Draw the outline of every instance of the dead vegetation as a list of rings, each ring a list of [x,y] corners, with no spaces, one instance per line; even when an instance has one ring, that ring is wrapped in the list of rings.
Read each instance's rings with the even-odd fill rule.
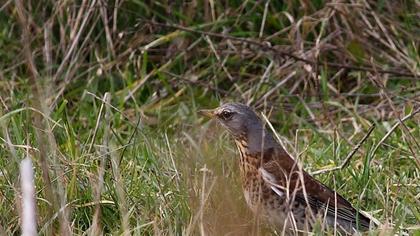
[[[18,215],[13,206],[18,196],[18,164],[28,152],[32,156],[35,166],[39,214],[38,233],[82,234],[86,229],[93,234],[104,232],[151,232],[161,234],[205,232],[229,217],[221,217],[220,208],[207,213],[204,201],[223,199],[225,194],[237,191],[215,187],[216,196],[207,198],[213,181],[206,182],[200,165],[209,162],[219,175],[232,177],[232,168],[218,166],[215,153],[208,153],[210,160],[204,161],[201,149],[214,148],[223,144],[203,144],[203,130],[195,127],[202,123],[195,115],[196,107],[216,105],[221,101],[234,101],[247,103],[266,113],[281,134],[296,139],[291,146],[300,151],[299,145],[309,145],[311,137],[306,135],[297,141],[297,133],[313,129],[325,140],[324,133],[333,136],[333,147],[342,141],[350,148],[335,149],[334,160],[324,159],[315,161],[311,168],[320,169],[329,165],[337,166],[372,124],[378,127],[371,140],[374,151],[364,147],[358,151],[368,159],[354,162],[364,176],[346,189],[356,197],[370,171],[360,167],[372,160],[376,163],[374,173],[381,173],[385,167],[390,169],[368,186],[391,192],[393,202],[389,208],[387,196],[371,194],[370,197],[382,202],[367,204],[369,209],[380,209],[376,217],[391,224],[410,228],[418,218],[418,211],[407,206],[418,203],[419,152],[419,125],[420,91],[418,2],[414,1],[228,1],[189,1],[185,2],[100,0],[62,1],[16,1],[4,1],[0,6],[0,128],[0,153],[8,158],[0,163],[2,177],[0,202],[4,207],[0,212],[5,216],[0,222],[0,233],[18,233],[19,224]],[[176,167],[184,153],[190,153],[197,158]],[[139,177],[136,184],[153,186],[138,189],[126,173]],[[406,175],[398,179],[384,179],[400,172]],[[415,186],[395,190],[394,185]],[[161,156],[173,158],[171,162],[160,160]],[[406,193],[407,198],[399,199],[399,191]],[[143,153],[141,161],[137,162],[137,153]],[[183,182],[187,174],[195,177]],[[162,170],[163,176],[156,175],[156,170]],[[124,192],[120,186],[125,184],[128,190]],[[105,173],[112,169],[112,178]],[[151,137],[144,129],[151,129]],[[237,206],[231,208],[243,213]],[[407,220],[398,222],[399,216]],[[135,146],[134,141],[144,146]]]

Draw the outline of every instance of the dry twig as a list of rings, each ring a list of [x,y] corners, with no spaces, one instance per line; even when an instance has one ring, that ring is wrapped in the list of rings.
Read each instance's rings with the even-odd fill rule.
[[[367,139],[373,131],[375,127],[374,123],[369,129],[366,134],[358,143],[347,156],[345,160],[338,166],[330,168],[318,170],[311,173],[313,175],[318,175],[320,174],[329,172],[343,169],[344,168],[349,164],[351,159],[357,151],[361,146]]]
[[[391,134],[395,131],[398,126],[407,120],[411,118],[416,114],[420,112],[420,108],[417,109],[404,117],[395,124],[394,125],[385,135],[378,143],[374,148],[372,152],[372,155],[374,155],[378,149]],[[420,160],[417,160],[416,158],[416,163],[420,169]]]

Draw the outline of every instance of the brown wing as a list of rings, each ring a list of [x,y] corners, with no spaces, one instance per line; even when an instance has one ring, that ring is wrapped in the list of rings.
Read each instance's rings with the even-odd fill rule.
[[[370,220],[355,209],[352,206],[349,202],[340,195],[323,184],[311,176],[297,165],[297,163],[291,158],[287,152],[280,148],[266,150],[264,154],[264,162],[261,167],[266,172],[270,174],[270,182],[274,182],[274,184],[288,191],[292,196],[295,201],[299,201],[309,206],[317,212],[322,209],[326,210],[328,215],[333,216],[337,215],[338,219],[346,222],[361,230],[365,230],[369,229]],[[356,227],[356,222],[358,222],[360,227]]]

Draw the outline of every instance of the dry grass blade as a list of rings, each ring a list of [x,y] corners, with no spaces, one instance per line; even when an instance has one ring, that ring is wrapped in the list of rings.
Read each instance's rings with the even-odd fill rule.
[[[41,88],[38,83],[39,75],[33,58],[33,54],[30,47],[31,43],[31,34],[29,28],[28,18],[25,13],[26,11],[24,6],[21,0],[16,0],[15,3],[18,16],[22,32],[22,44],[24,45],[23,49],[28,69],[30,71],[30,75],[29,79],[33,93],[35,97],[34,101],[34,106],[37,110],[44,111],[42,104],[44,100],[42,94]],[[54,211],[58,210],[57,201],[53,188],[50,176],[49,169],[50,164],[48,160],[48,142],[46,136],[39,130],[46,130],[46,127],[41,115],[33,113],[34,121],[34,126],[38,128],[36,133],[40,152],[39,153],[39,158],[41,165],[43,179],[45,186],[45,192],[46,198],[52,206],[48,212],[48,218],[52,218],[54,214]],[[47,232],[52,233],[52,229],[48,229]],[[42,112],[46,115],[49,113]]]
[[[113,173],[115,180],[115,185],[116,191],[118,198],[118,205],[120,212],[121,223],[122,233],[123,236],[127,236],[130,235],[130,227],[129,222],[130,214],[128,210],[128,206],[125,191],[125,184],[124,184],[122,175],[121,175],[118,157],[114,151],[110,152],[111,156],[111,162]],[[111,147],[115,146],[114,145],[113,146],[111,142]]]
[[[84,8],[80,8],[79,15],[78,15],[80,22],[76,20],[76,24],[79,25],[80,23],[80,27],[76,27],[72,29],[74,37],[70,37],[72,41],[70,46],[66,51],[66,53],[63,59],[54,76],[53,80],[56,80],[61,76],[65,69],[68,65],[71,58],[76,50],[79,43],[82,38],[82,34],[87,26],[93,12],[96,10],[97,2],[98,1],[94,0],[93,1],[92,0],[87,8],[86,12],[84,12]],[[83,1],[82,5],[87,6],[89,2],[90,1]]]
[[[109,93],[105,93],[103,100],[104,101],[101,106],[105,107],[104,134],[103,141],[101,149],[101,157],[98,172],[98,176],[96,181],[95,192],[95,202],[99,203],[101,199],[101,195],[104,184],[104,180],[105,168],[109,151],[109,144],[110,124],[110,107],[105,104],[109,104],[111,100],[111,96]],[[101,205],[97,204],[95,207],[95,212],[93,216],[92,225],[89,233],[94,236],[103,234],[102,227],[100,222],[101,212]],[[99,122],[102,114],[100,111],[97,121],[97,127],[99,126]],[[95,140],[92,139],[91,147]]]
[[[34,173],[31,159],[28,157],[21,161],[20,167],[21,183],[22,200],[21,227],[23,236],[33,236],[37,235],[37,224],[36,209],[35,194],[34,177]]]
[[[191,220],[186,230],[185,236],[186,235],[194,235],[194,229],[198,223],[199,225],[200,233],[202,236],[207,235],[206,232],[204,225],[204,213],[210,194],[211,193],[213,188],[216,183],[216,179],[212,180],[209,186],[206,186],[209,184],[207,179],[208,177],[208,173],[211,173],[207,168],[205,165],[200,171],[201,171],[203,175],[202,180],[201,189],[200,202],[200,206],[194,217]]]

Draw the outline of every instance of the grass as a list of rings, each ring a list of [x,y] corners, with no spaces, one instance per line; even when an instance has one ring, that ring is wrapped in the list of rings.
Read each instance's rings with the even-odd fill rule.
[[[131,0],[106,2],[86,1],[73,2],[64,1],[27,2],[18,0],[4,2],[0,7],[0,146],[0,235],[20,234],[21,215],[19,163],[27,156],[34,161],[37,229],[40,234],[93,234],[175,235],[268,234],[275,232],[269,226],[257,220],[246,207],[240,186],[236,149],[228,134],[219,126],[197,115],[199,108],[211,108],[228,101],[249,103],[269,118],[278,134],[286,139],[287,149],[297,157],[309,172],[339,166],[372,125],[376,127],[346,167],[341,170],[319,174],[317,178],[343,195],[355,206],[366,211],[381,222],[384,234],[419,234],[420,150],[419,113],[399,124],[402,118],[419,110],[419,56],[418,25],[415,1],[393,1],[332,3],[324,1],[252,1],[152,2]]]

